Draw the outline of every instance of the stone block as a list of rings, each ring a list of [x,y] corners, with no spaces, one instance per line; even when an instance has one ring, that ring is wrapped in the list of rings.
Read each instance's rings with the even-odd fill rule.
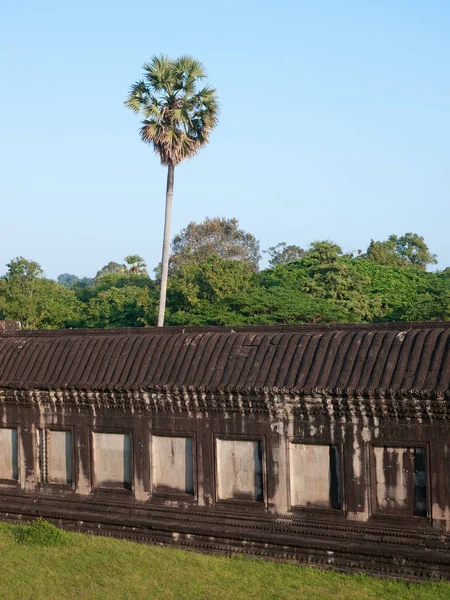
[[[330,508],[330,445],[319,445],[292,443],[290,445],[290,493],[292,506],[306,506]]]
[[[218,500],[264,501],[263,486],[262,441],[230,440],[217,438],[216,443],[216,459],[217,471],[216,475]]]
[[[0,428],[0,479],[11,479],[18,480],[18,444],[17,429],[13,428]]]
[[[112,433],[94,432],[93,436],[94,440],[94,451],[93,453],[94,461],[95,485],[102,487],[123,487],[126,489],[131,489],[132,476],[131,459],[131,438],[130,434],[124,433]]]
[[[47,465],[48,473],[48,481],[52,483],[72,484],[72,435],[70,431],[64,431],[48,430],[48,442],[47,446],[48,452],[48,461]]]
[[[152,435],[151,448],[151,459],[152,489],[155,491],[178,494],[183,493],[193,495],[194,490],[193,441],[191,437],[166,436]]]

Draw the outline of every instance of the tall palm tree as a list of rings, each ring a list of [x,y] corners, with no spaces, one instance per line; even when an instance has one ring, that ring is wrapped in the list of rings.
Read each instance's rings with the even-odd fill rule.
[[[170,237],[174,175],[175,166],[184,160],[195,155],[201,147],[208,143],[210,134],[218,121],[218,104],[216,90],[208,85],[203,85],[206,74],[203,64],[189,56],[183,56],[175,60],[162,55],[153,57],[150,62],[143,65],[143,78],[131,86],[125,105],[136,114],[140,113],[144,117],[140,131],[141,140],[151,145],[160,158],[162,165],[168,167],[167,179],[164,236],[163,241],[161,281],[158,326],[164,325],[170,245]]]

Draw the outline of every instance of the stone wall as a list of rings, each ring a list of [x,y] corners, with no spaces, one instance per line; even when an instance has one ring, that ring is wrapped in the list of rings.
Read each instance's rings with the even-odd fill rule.
[[[281,396],[276,394],[261,396],[169,394],[58,391],[4,391],[0,393],[0,516],[7,519],[24,518],[39,514],[70,527],[220,552],[246,552],[333,568],[361,570],[413,578],[450,576],[450,468],[450,410],[445,400],[421,400],[413,397],[374,399]]]
[[[0,332],[5,332],[3,331],[9,332],[18,331],[22,328],[20,322],[8,320],[0,320]]]

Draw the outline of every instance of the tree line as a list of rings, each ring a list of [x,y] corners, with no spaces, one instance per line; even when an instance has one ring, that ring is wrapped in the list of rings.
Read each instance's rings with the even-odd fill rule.
[[[266,250],[270,266],[262,271],[258,268],[261,257],[260,245],[255,236],[241,229],[237,219],[208,218],[201,223],[192,222],[172,239],[165,317],[166,325],[225,325],[411,321],[450,320],[450,268],[432,272],[426,269],[437,261],[421,236],[415,233],[389,236],[387,240],[371,242],[365,251],[345,254],[340,246],[330,241],[315,241],[306,249],[283,242]],[[113,261],[104,266],[91,278],[64,273],[55,280],[45,277],[42,267],[34,261],[20,257],[12,259],[0,281],[0,319],[19,320],[24,328],[133,327],[157,325],[161,268],[157,265],[152,278],[143,259],[138,255],[128,255],[121,264]]]

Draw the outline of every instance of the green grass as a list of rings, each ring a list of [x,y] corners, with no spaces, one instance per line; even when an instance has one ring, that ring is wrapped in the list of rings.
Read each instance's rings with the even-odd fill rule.
[[[23,599],[68,600],[72,599],[105,600],[123,599],[180,600],[194,599],[199,600],[375,600],[448,600],[450,596],[450,583],[409,584],[357,575],[349,576],[260,560],[203,555],[176,549],[151,546],[118,540],[70,533],[62,545],[53,532],[44,527],[43,543],[33,534],[31,543],[18,542],[17,527],[0,523],[0,598],[6,600]],[[50,538],[58,545],[44,545]]]

